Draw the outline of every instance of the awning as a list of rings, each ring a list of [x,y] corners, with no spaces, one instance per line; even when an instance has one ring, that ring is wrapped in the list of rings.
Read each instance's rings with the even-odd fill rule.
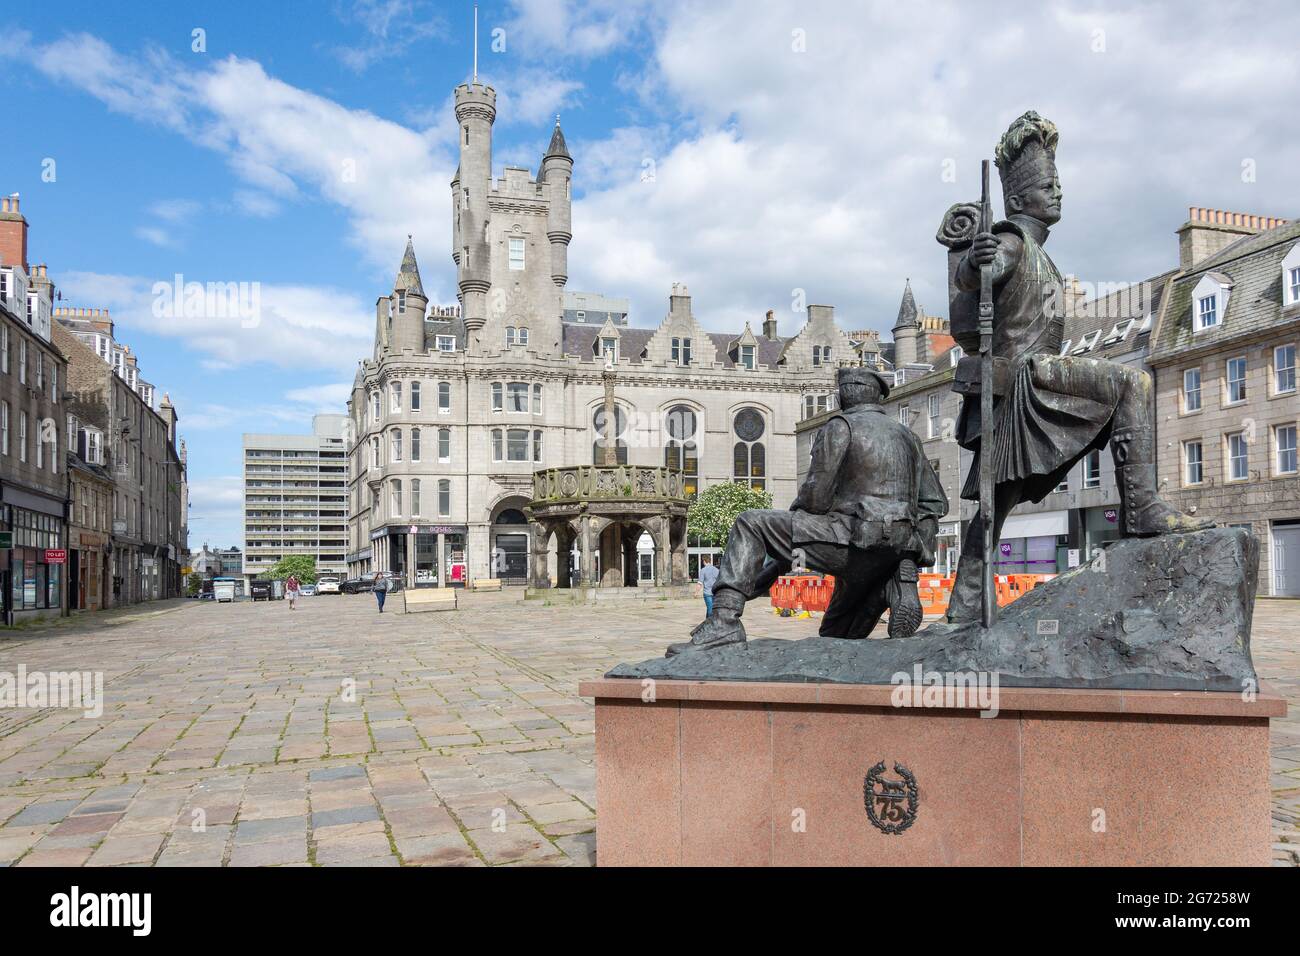
[[[1019,538],[1042,537],[1068,534],[1068,510],[1017,515],[1013,514],[1006,519],[1001,534],[1003,540]]]

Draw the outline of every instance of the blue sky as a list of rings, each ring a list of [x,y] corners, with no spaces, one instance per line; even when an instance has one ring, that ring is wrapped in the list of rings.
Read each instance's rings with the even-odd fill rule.
[[[1058,265],[1088,282],[1136,281],[1170,267],[1189,204],[1295,217],[1300,148],[1293,127],[1298,15],[1289,4],[1216,5],[1213,9],[1058,2],[1010,15],[998,4],[718,3],[541,2],[480,4],[480,76],[499,90],[493,164],[537,165],[558,110],[576,163],[570,288],[631,296],[638,325],[660,320],[671,281],[689,282],[697,314],[708,328],[737,328],[774,307],[786,335],[798,330],[797,301],[833,303],[842,327],[889,329],[908,276],[924,309],[943,314],[944,262],[933,232],[949,204],[975,198],[977,168],[1011,118],[1032,107],[1058,123],[1066,216],[1052,238]],[[472,4],[399,0],[311,3],[9,5],[0,76],[11,132],[0,158],[0,193],[19,192],[32,229],[30,260],[46,263],[68,306],[112,308],[120,337],[137,351],[143,374],[176,402],[191,456],[192,544],[239,542],[240,433],[306,430],[313,411],[337,409],[357,362],[368,350],[375,297],[389,290],[407,233],[413,233],[426,287],[436,302],[454,302],[447,186],[455,163],[450,91],[470,73]],[[151,313],[151,285],[179,273],[192,282],[261,282],[262,321],[256,329],[218,318],[161,320]],[[205,30],[206,51],[193,52],[193,30]],[[52,158],[55,181],[41,178]]]

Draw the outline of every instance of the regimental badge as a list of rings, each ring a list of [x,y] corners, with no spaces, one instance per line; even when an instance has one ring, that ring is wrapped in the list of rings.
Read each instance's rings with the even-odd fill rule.
[[[886,765],[883,759],[870,769],[864,780],[864,804],[871,824],[886,834],[900,834],[913,824],[916,818],[919,801],[919,791],[915,777],[906,767],[898,763],[894,763],[894,771],[902,777],[901,781],[885,778]]]

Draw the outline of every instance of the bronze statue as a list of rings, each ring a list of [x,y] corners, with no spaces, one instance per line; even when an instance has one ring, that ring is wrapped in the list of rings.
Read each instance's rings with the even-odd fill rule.
[[[981,266],[991,266],[994,294],[992,471],[995,485],[993,541],[997,541],[1005,518],[1020,502],[1040,500],[1058,486],[1073,465],[1089,453],[1111,444],[1121,499],[1121,528],[1126,538],[1204,530],[1214,523],[1194,518],[1175,510],[1157,495],[1150,375],[1138,369],[1102,359],[1060,355],[1064,322],[1062,277],[1043,247],[1061,212],[1061,188],[1054,159],[1058,136],[1055,125],[1030,110],[1013,123],[996,146],[995,159],[1001,180],[1007,219],[975,235],[955,268],[951,320],[953,336],[968,354],[979,351],[978,310]],[[965,396],[957,431],[958,442],[976,455],[961,495],[977,501],[981,455],[980,358],[972,354],[960,360],[952,388]],[[983,522],[977,516],[965,535],[947,620],[951,623],[978,621],[981,616]],[[946,239],[942,228],[939,240],[952,247],[958,244]]]
[[[880,403],[889,393],[889,383],[873,369],[856,367],[838,370],[839,411],[824,424],[814,440],[810,469],[790,510],[749,510],[741,514],[731,532],[720,565],[712,614],[692,631],[692,641],[670,646],[668,657],[686,649],[713,648],[747,640],[740,618],[746,602],[765,594],[778,577],[791,569],[794,550],[802,550],[809,568],[836,576],[833,597],[819,627],[822,636],[856,639],[868,636],[886,609],[890,609],[889,637],[908,637],[919,627],[923,616],[917,592],[917,567],[933,563],[937,520],[948,512],[948,501],[915,433],[885,413]]]

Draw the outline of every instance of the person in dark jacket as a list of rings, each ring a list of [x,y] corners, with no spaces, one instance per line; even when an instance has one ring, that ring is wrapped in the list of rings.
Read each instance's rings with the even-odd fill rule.
[[[373,592],[377,602],[379,613],[383,613],[386,596],[389,589],[389,582],[382,572],[376,572],[373,581]]]

